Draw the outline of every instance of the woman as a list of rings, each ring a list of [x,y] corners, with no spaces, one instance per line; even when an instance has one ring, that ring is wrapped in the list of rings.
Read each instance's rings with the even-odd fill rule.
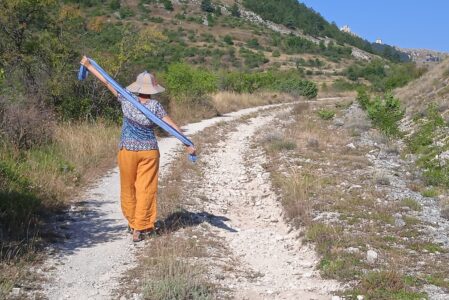
[[[157,214],[157,199],[159,156],[158,144],[153,130],[155,124],[151,121],[114,89],[96,69],[92,66],[87,58],[83,57],[81,63],[109,89],[118,99],[121,104],[123,115],[123,123],[121,139],[119,146],[118,162],[120,171],[121,191],[121,205],[123,213],[128,222],[129,227],[133,235],[133,241],[138,242],[144,239],[145,235],[153,233]],[[164,88],[157,83],[155,78],[152,74],[145,72],[138,75],[137,80],[126,88],[134,94],[135,99],[145,106],[158,117],[181,133],[180,129],[172,120],[158,101],[152,99],[152,95],[164,92]],[[187,147],[187,152],[193,155],[196,151],[194,147]]]

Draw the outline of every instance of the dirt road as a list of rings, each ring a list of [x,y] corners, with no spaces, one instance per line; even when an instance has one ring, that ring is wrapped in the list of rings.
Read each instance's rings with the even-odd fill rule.
[[[329,292],[338,288],[336,283],[322,281],[314,270],[316,259],[312,250],[300,246],[295,237],[296,233],[291,231],[281,217],[282,211],[272,190],[269,178],[260,170],[264,158],[260,153],[252,154],[251,168],[245,167],[244,155],[248,152],[249,140],[256,131],[270,122],[275,116],[276,110],[267,115],[255,117],[247,124],[240,125],[234,132],[223,141],[223,148],[203,158],[209,165],[206,176],[207,180],[201,183],[201,190],[217,200],[209,206],[211,212],[227,207],[230,221],[229,226],[239,229],[235,232],[223,231],[219,233],[228,241],[235,256],[241,258],[245,268],[250,268],[264,274],[263,279],[255,286],[248,283],[228,283],[239,291],[235,296],[242,298],[258,299],[272,295],[284,299],[330,299]],[[48,272],[48,282],[44,288],[44,294],[50,299],[110,299],[114,290],[118,288],[120,276],[136,264],[135,254],[139,250],[130,240],[119,206],[119,179],[118,170],[114,169],[97,183],[97,186],[87,191],[80,201],[74,202],[69,212],[69,218],[57,225],[67,237],[66,242],[56,245],[49,251],[51,259],[46,263],[45,268]],[[186,126],[185,130],[189,136],[222,121],[230,121],[269,107],[278,107],[273,106],[247,109],[218,118],[214,118]],[[161,163],[161,174],[164,175],[175,156],[180,143],[172,138],[160,139]],[[218,166],[224,163],[227,167],[226,173]],[[233,202],[225,202],[230,199],[227,195],[232,196]],[[249,199],[258,199],[250,205]],[[238,211],[237,206],[246,208]],[[236,201],[243,201],[238,206]],[[258,201],[264,204],[258,206]]]

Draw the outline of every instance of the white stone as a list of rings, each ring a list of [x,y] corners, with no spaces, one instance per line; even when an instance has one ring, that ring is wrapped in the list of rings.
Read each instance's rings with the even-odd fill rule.
[[[348,253],[355,254],[353,253],[358,253],[360,250],[358,248],[354,247],[350,247],[346,249],[346,252]]]
[[[373,264],[377,261],[378,257],[378,253],[372,250],[368,250],[367,253],[367,258],[366,258],[368,263]]]
[[[362,295],[358,295],[357,298],[357,300],[364,300],[364,296]]]
[[[449,161],[449,150],[444,152],[439,155],[439,161],[442,166],[445,166]]]
[[[11,292],[11,293],[13,296],[17,296],[20,295],[21,289],[19,288],[13,288]]]
[[[352,143],[348,144],[345,146],[350,149],[356,149],[355,145]]]

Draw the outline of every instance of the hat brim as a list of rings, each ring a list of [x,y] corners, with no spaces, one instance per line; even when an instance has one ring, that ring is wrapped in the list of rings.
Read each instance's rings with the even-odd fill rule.
[[[152,95],[161,93],[165,91],[165,88],[159,85],[159,84],[155,86],[151,85],[143,84],[144,85],[139,84],[136,82],[135,82],[130,85],[127,88],[130,92],[140,94]]]

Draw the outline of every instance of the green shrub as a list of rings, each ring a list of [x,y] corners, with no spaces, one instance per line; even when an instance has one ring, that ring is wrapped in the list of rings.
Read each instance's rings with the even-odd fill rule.
[[[205,95],[217,91],[218,81],[216,75],[206,70],[195,68],[189,65],[182,63],[178,63],[170,65],[165,75],[164,74],[165,83],[171,96],[178,101],[195,101],[195,98],[200,98]]]
[[[163,5],[165,9],[169,11],[173,11],[174,9],[173,5],[171,1],[172,0],[163,0],[162,3],[163,1]]]
[[[269,71],[264,73],[257,72],[253,73],[247,72],[232,72],[221,74],[220,89],[230,91],[241,93],[253,93],[260,90],[285,92],[297,96],[303,96],[311,99],[316,97],[318,92],[318,88],[316,84],[310,81],[302,79],[298,73],[294,72]]]
[[[380,129],[381,132],[388,136],[396,136],[400,135],[399,125],[399,121],[403,118],[405,111],[401,106],[400,101],[396,98],[390,93],[386,93],[383,98],[377,97],[371,102],[367,108],[368,115],[372,121],[374,126]]]
[[[224,42],[229,45],[233,45],[234,44],[233,39],[230,35],[226,35],[223,39]]]
[[[363,110],[365,110],[369,107],[370,103],[370,97],[367,92],[366,89],[360,89],[359,88],[357,97],[356,99],[359,104]]]
[[[335,115],[335,111],[323,108],[324,109],[320,109],[317,113],[320,118],[324,120],[329,120],[333,119]]]
[[[256,68],[268,62],[270,61],[268,60],[262,52],[254,52],[250,50],[244,48],[240,48],[240,53],[241,55],[244,59],[245,65],[249,68]]]
[[[408,140],[408,145],[410,150],[414,153],[421,153],[427,149],[431,144],[432,146],[434,136],[438,129],[445,126],[445,122],[443,118],[438,111],[438,108],[436,104],[432,103],[428,107],[426,111],[426,118],[420,121],[418,125],[418,130],[415,131]]]
[[[110,8],[115,11],[116,10],[120,9],[121,6],[120,1],[121,0],[111,0],[110,4],[109,5]]]
[[[201,3],[201,10],[205,12],[211,13],[214,12],[214,8],[211,2],[211,0],[202,0]]]
[[[289,151],[293,150],[297,148],[297,144],[293,141],[287,140],[280,139],[282,140],[277,140],[270,143],[270,149],[276,151],[282,151],[284,150]]]
[[[239,72],[230,72],[222,75],[221,78],[220,88],[223,90],[232,91],[240,93],[253,93],[258,90],[267,89],[274,79],[271,73],[261,73]]]
[[[367,79],[371,83],[374,90],[383,92],[404,86],[409,82],[421,76],[426,71],[422,68],[418,68],[415,63],[399,64],[388,63],[388,64],[381,60],[374,60],[367,64],[363,64],[357,63],[352,65],[345,70],[346,77],[352,81],[357,81],[361,78]]]
[[[240,18],[241,14],[240,10],[237,4],[238,3],[234,3],[232,7],[231,8],[231,14],[233,17]]]
[[[247,46],[254,49],[260,49],[261,47],[258,40],[255,38],[251,39],[247,41]]]
[[[318,88],[316,84],[310,81],[301,79],[299,76],[295,77],[296,76],[290,76],[282,77],[284,76],[279,76],[274,84],[275,86],[275,90],[292,94],[298,96],[304,96],[309,99],[312,99],[316,97],[318,93]]]
[[[272,56],[275,57],[280,57],[281,55],[280,51],[279,50],[275,50],[272,52]]]
[[[438,110],[438,106],[435,104],[430,104],[427,109],[425,118],[418,120],[418,129],[408,138],[407,143],[409,150],[413,153],[418,154],[418,165],[424,169],[423,176],[427,185],[438,186],[444,186],[449,187],[449,164],[442,165],[438,158],[440,154],[448,150],[449,150],[449,144],[446,142],[435,143],[440,135],[444,135],[445,130],[447,130],[447,125]]]
[[[134,11],[132,10],[128,7],[121,7],[119,10],[120,17],[121,19],[125,19],[129,17],[131,17],[135,15]]]

